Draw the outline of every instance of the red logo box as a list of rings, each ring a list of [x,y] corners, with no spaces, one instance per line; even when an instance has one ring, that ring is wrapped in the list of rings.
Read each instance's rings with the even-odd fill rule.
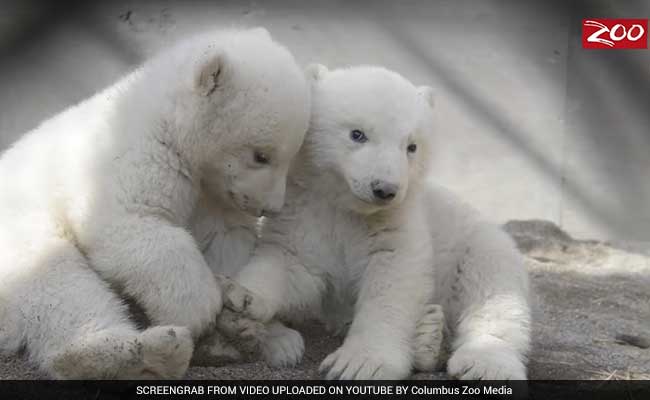
[[[600,19],[593,18],[582,20],[582,44],[584,49],[644,49],[648,48],[648,19]]]

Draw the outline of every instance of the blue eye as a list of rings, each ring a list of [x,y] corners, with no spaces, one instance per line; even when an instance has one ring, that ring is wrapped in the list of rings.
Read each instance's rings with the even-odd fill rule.
[[[368,140],[364,132],[363,132],[359,130],[352,130],[350,134],[350,138],[354,141],[360,143],[364,143]]]

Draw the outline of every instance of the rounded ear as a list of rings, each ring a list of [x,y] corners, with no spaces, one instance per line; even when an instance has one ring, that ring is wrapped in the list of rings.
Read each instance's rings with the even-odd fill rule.
[[[199,65],[195,74],[195,80],[194,84],[196,89],[204,96],[209,96],[213,94],[218,87],[223,77],[222,73],[224,68],[226,58],[224,54],[211,55],[207,60],[202,60]]]
[[[308,79],[312,82],[316,82],[322,79],[325,74],[329,71],[327,67],[321,64],[316,63],[312,63],[306,67],[305,72]]]
[[[419,95],[423,97],[432,108],[434,107],[434,93],[432,88],[428,86],[419,86],[418,91]]]

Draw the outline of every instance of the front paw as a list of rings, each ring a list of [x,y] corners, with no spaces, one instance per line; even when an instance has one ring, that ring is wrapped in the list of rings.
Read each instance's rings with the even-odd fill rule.
[[[222,275],[216,275],[222,290],[223,300],[224,307],[251,319],[264,322],[268,321],[273,317],[273,313],[261,297],[253,293],[232,279]]]
[[[248,353],[259,353],[263,344],[266,340],[267,336],[267,327],[261,322],[244,317],[242,314],[234,312],[225,308],[217,318],[217,331],[236,344],[240,348]]]
[[[429,372],[437,370],[441,359],[444,358],[444,333],[445,327],[444,314],[441,306],[436,304],[429,304],[424,307],[423,314],[417,324],[414,345],[414,366],[416,370],[423,372]]]
[[[268,325],[268,330],[266,339],[262,347],[263,356],[267,364],[272,367],[292,367],[298,364],[301,360],[303,356],[305,347],[303,339],[300,333],[293,329],[289,328],[278,322],[273,322]]]
[[[221,366],[241,361],[242,357],[241,353],[229,343],[228,344],[216,330],[210,334],[204,337],[196,344],[192,358],[191,364],[195,366],[201,366],[210,367]]]
[[[372,339],[358,340],[348,338],[343,345],[322,362],[319,369],[320,373],[325,375],[327,380],[398,380],[407,378],[411,371],[411,364],[406,353],[395,349],[390,349],[385,346],[372,346],[368,343]]]
[[[502,340],[491,336],[482,336],[460,346],[453,354],[448,362],[447,369],[450,376],[464,380],[526,380],[526,368],[521,360],[521,356],[506,343]]]

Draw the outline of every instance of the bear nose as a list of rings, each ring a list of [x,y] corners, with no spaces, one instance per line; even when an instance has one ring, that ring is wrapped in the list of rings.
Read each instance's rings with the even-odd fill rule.
[[[392,200],[396,196],[399,186],[391,183],[379,180],[374,180],[376,181],[371,182],[371,187],[374,197],[381,200],[386,201]]]

